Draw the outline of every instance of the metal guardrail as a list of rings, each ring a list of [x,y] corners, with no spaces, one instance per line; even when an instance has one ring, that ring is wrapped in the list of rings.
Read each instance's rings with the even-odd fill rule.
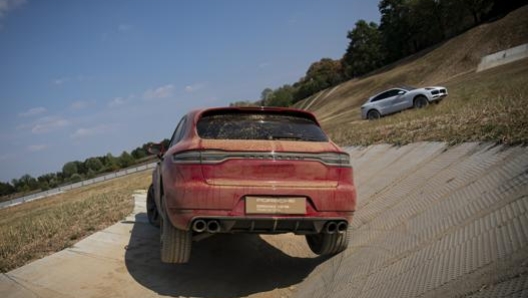
[[[29,195],[0,203],[0,209],[9,207],[44,198],[77,188],[97,183],[114,179],[120,177],[139,172],[144,171],[155,168],[157,163],[155,161],[154,163],[146,164],[141,165],[132,167],[115,172],[99,176],[94,178],[71,184],[59,187],[45,191]]]

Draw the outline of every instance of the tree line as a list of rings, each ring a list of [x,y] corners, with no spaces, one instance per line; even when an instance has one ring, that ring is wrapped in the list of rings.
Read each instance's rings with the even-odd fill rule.
[[[379,24],[362,20],[357,21],[353,29],[347,32],[348,46],[341,59],[336,60],[325,58],[311,64],[304,76],[292,85],[286,84],[275,89],[267,88],[262,91],[260,101],[240,101],[231,103],[231,106],[272,106],[287,107],[320,91],[339,84],[350,79],[360,77],[380,68],[446,40],[484,22],[498,18],[519,7],[528,4],[528,0],[511,0],[507,1],[491,0],[381,0],[378,5],[381,16]]]
[[[90,157],[82,161],[69,161],[64,164],[61,171],[41,175],[36,178],[28,174],[24,174],[19,179],[14,179],[10,182],[0,182],[0,197],[4,197],[19,193],[26,193],[39,191],[43,191],[61,186],[66,184],[79,182],[83,180],[93,178],[104,173],[112,172],[129,167],[147,160],[152,157],[147,149],[155,143],[148,142],[136,148],[129,153],[125,150],[118,156],[114,156],[110,153],[103,156]],[[167,149],[170,140],[166,139],[160,143]]]

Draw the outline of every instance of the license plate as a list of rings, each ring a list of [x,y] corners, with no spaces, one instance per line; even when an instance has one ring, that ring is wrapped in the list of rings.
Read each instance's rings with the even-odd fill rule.
[[[246,206],[246,213],[249,214],[306,214],[306,198],[302,197],[279,197],[281,198],[263,197],[249,196],[245,198]]]

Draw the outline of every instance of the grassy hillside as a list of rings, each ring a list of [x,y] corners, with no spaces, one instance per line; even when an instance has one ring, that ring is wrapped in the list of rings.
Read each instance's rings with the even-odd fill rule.
[[[528,59],[481,72],[474,73],[482,56],[528,42],[528,6],[525,6],[494,22],[481,25],[437,46],[397,62],[363,78],[351,80],[332,88],[323,91],[296,104],[296,107],[313,111],[319,118],[324,128],[336,142],[345,145],[365,145],[379,142],[402,143],[417,141],[445,141],[454,143],[464,141],[490,141],[510,144],[521,143],[528,143],[528,118],[524,108],[528,103]],[[432,106],[423,111],[411,110],[384,118],[374,122],[360,120],[360,106],[370,96],[387,88],[402,84],[415,86],[442,85],[447,87],[450,95],[438,106]]]
[[[70,246],[77,241],[109,226],[122,219],[132,212],[134,204],[132,196],[133,191],[137,189],[147,189],[150,183],[150,171],[144,171],[112,180],[83,187],[50,197],[7,208],[0,209],[0,272],[5,272],[21,266],[31,261],[61,250]]]

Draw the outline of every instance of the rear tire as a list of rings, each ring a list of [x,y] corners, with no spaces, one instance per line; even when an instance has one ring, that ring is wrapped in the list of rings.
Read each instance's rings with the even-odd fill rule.
[[[312,235],[306,235],[306,240],[310,248],[315,254],[322,255],[332,255],[337,254],[345,250],[348,246],[350,236],[350,232],[348,230],[344,233],[325,234],[321,233]]]
[[[147,210],[147,214],[148,220],[150,224],[156,227],[160,227],[160,218],[157,206],[156,207],[154,189],[153,185],[150,185],[147,195],[147,200],[146,204]]]
[[[165,211],[165,216],[160,217],[161,221],[160,238],[160,247],[161,261],[164,263],[187,263],[190,259],[192,243],[192,236],[191,231],[186,231],[175,228],[170,221]]]
[[[376,110],[370,110],[367,114],[367,119],[372,120],[376,120],[380,118],[381,118],[381,114]]]
[[[428,106],[429,102],[425,96],[417,96],[414,100],[413,106],[415,107],[413,108],[419,109],[424,108]]]

